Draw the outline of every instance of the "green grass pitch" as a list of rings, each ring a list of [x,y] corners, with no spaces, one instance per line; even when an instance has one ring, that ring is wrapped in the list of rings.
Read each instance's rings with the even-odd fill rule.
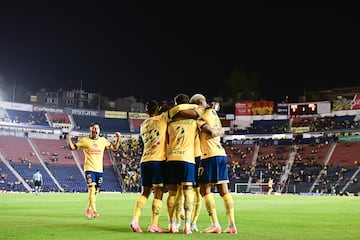
[[[0,194],[0,240],[37,240],[41,239],[62,240],[97,240],[148,239],[152,240],[171,239],[219,239],[274,240],[330,240],[342,239],[350,240],[360,238],[360,198],[351,196],[309,196],[287,195],[280,196],[274,195],[233,195],[235,207],[235,212],[238,234],[234,235],[224,234],[213,234],[195,233],[188,235],[181,233],[174,234],[166,233],[150,233],[146,232],[150,221],[152,196],[148,201],[143,211],[140,224],[145,233],[135,233],[130,230],[129,226],[132,216],[134,204],[138,194],[102,193],[97,197],[97,208],[101,215],[98,219],[85,219],[84,211],[87,201],[87,193],[43,193],[38,196],[34,194],[12,194]],[[227,222],[223,205],[219,195],[215,194],[220,224],[225,230]],[[205,229],[209,224],[209,219],[203,205],[198,224],[199,229]],[[160,226],[167,228],[166,196],[165,194]]]

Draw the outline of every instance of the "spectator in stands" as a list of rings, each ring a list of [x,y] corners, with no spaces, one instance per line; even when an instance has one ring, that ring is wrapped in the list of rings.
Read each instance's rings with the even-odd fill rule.
[[[34,187],[36,195],[39,195],[41,191],[41,187],[43,183],[43,179],[42,174],[41,174],[39,169],[37,169],[37,170],[33,175]]]
[[[115,132],[116,138],[115,142],[111,142],[104,137],[100,135],[100,125],[97,123],[91,123],[89,129],[90,136],[81,138],[75,143],[73,142],[71,133],[68,133],[67,138],[67,143],[70,150],[73,151],[78,149],[82,149],[85,155],[84,168],[86,179],[88,186],[88,190],[89,198],[88,203],[85,214],[88,219],[93,216],[95,218],[99,216],[99,214],[96,209],[96,196],[100,190],[100,186],[103,181],[103,162],[104,150],[107,149],[114,151],[117,151],[120,145],[120,138],[121,134],[119,132]]]
[[[227,217],[228,217],[228,228],[223,232],[227,233],[236,234],[237,230],[235,223],[233,199],[228,189],[228,182],[229,182],[227,166],[227,155],[221,143],[221,137],[218,136],[211,138],[204,132],[200,132],[200,142],[202,155],[201,160],[199,181],[200,185],[200,192],[204,200],[205,206],[210,217],[212,225],[205,229],[204,232],[213,233],[221,233],[221,228],[218,219],[215,201],[211,193],[211,189],[212,185],[216,185],[218,191],[223,200]],[[190,103],[196,104],[207,109],[203,115],[202,113],[202,119],[212,128],[221,130],[222,128],[221,122],[215,109],[209,108],[205,97],[201,94],[195,94],[190,98]]]
[[[144,232],[139,225],[139,220],[142,210],[153,190],[154,196],[152,203],[152,212],[151,223],[147,230],[150,232],[166,232],[158,224],[159,218],[162,208],[163,190],[165,182],[166,143],[166,133],[168,118],[167,113],[159,114],[159,104],[153,100],[146,103],[146,113],[150,116],[140,125],[140,136],[143,142],[144,146],[142,157],[140,161],[140,165],[142,189],[141,195],[137,199],[135,204],[133,217],[129,227],[135,232]]]

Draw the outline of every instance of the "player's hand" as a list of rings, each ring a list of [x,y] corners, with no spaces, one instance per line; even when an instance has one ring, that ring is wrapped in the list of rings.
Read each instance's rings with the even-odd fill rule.
[[[120,139],[121,135],[121,133],[120,132],[116,132],[115,134],[118,139]]]

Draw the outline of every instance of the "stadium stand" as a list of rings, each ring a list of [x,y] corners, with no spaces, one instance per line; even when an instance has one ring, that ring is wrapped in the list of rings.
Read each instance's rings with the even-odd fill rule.
[[[138,133],[140,132],[140,129],[141,123],[145,120],[143,119],[129,119],[130,124],[130,128],[134,130],[131,132]]]
[[[339,166],[344,167],[348,167],[355,166],[359,165],[359,161],[360,159],[357,151],[353,151],[356,149],[360,149],[360,142],[337,142],[335,150],[331,157],[329,164],[330,166],[339,167]]]
[[[56,164],[67,165],[71,165],[76,166],[76,163],[71,153],[66,145],[66,141],[64,140],[48,139],[39,139],[33,138],[35,139],[31,139],[36,146],[43,160],[44,161],[48,163],[53,165]]]
[[[31,139],[41,159],[38,159],[30,144],[26,138],[9,136],[0,136],[1,143],[0,148],[1,151],[16,172],[18,172],[26,182],[29,182],[32,187],[32,175],[38,167],[43,174],[44,180],[43,191],[55,191],[80,192],[87,191],[84,178],[81,171],[76,164],[70,152],[65,145],[65,140],[39,139]],[[104,172],[106,172],[106,178],[108,182],[105,182],[101,189],[103,191],[121,191],[121,186],[113,168],[113,165],[110,159],[110,154],[106,150],[104,160]],[[17,184],[20,180],[12,178],[11,170],[3,170],[8,168],[3,165],[2,170],[5,176],[10,176],[8,183],[13,183],[11,186],[3,186],[7,183],[4,182],[2,188],[7,190],[16,191],[25,191],[25,189]],[[80,160],[83,167],[83,153],[79,151],[81,156]],[[53,181],[55,180],[60,186],[60,187]]]
[[[26,188],[21,184],[19,180],[9,168],[1,161],[0,162],[0,178],[1,176],[0,183],[0,190],[3,191],[8,191],[25,192],[26,190]]]
[[[15,110],[8,110],[10,109],[6,110],[7,114],[7,116],[10,122],[15,123],[25,124],[34,125],[49,126],[49,124],[44,112],[34,112]]]
[[[280,133],[289,132],[290,130],[290,124],[289,119],[284,119],[286,120],[254,120],[253,123],[253,127],[252,132],[255,133]]]
[[[237,133],[248,134],[240,138],[236,137],[225,141],[224,146],[228,156],[228,160],[230,183],[230,189],[235,192],[235,184],[239,183],[248,184],[260,183],[265,184],[270,177],[274,179],[276,184],[274,188],[278,193],[286,193],[295,194],[310,193],[323,194],[330,193],[335,188],[338,194],[350,191],[355,194],[360,193],[360,186],[358,179],[360,170],[357,150],[360,146],[360,141],[350,139],[356,139],[356,131],[353,138],[347,131],[360,129],[353,113],[342,116],[314,116],[310,117],[268,120],[253,120],[251,127],[240,129]],[[47,112],[32,112],[9,109],[0,109],[0,151],[2,158],[0,162],[0,191],[30,191],[24,182],[33,187],[31,176],[38,167],[44,176],[44,191],[83,192],[87,190],[82,168],[84,159],[83,151],[70,152],[67,147],[62,133],[53,136],[55,131],[42,131],[46,129],[68,127],[79,133],[87,134],[90,123],[99,122],[105,136],[118,131],[122,133],[138,133],[143,119],[121,119]],[[119,192],[140,192],[140,160],[142,152],[142,143],[129,134],[129,138],[124,140],[118,152],[114,153],[105,151],[104,158],[104,183],[100,191]],[[308,128],[310,132],[304,131],[304,137],[288,139],[293,127]],[[344,136],[350,140],[339,140],[338,136]],[[284,136],[270,137],[281,133],[288,133]]]
[[[60,123],[71,124],[71,121],[68,115],[69,114],[59,113],[54,113],[51,112],[47,113],[47,115],[49,119],[52,123]]]
[[[26,164],[31,163],[39,163],[39,161],[36,156],[35,153],[29,144],[27,138],[11,136],[0,136],[0,143],[1,141],[0,149],[5,155],[5,156],[8,160],[8,161],[16,163],[22,163]]]
[[[89,127],[91,123],[96,122],[100,123],[101,127],[101,131],[104,133],[110,133],[117,132],[128,133],[130,132],[130,128],[128,119],[106,118],[90,116],[77,115],[73,115],[74,122],[76,123],[76,130],[83,131],[88,131],[88,127]]]

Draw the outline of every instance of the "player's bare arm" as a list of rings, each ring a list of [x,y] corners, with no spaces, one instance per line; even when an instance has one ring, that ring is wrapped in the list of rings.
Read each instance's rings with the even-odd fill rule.
[[[77,149],[76,143],[75,145],[72,140],[72,135],[70,131],[67,135],[66,140],[67,140],[67,144],[69,148],[69,149],[73,151]]]
[[[189,109],[185,110],[182,110],[175,114],[173,117],[174,120],[181,118],[197,119],[201,116],[200,115],[195,109]]]
[[[201,131],[205,133],[211,137],[213,138],[214,137],[223,136],[224,134],[224,130],[223,128],[217,129],[212,128],[208,125],[205,122],[201,127]]]
[[[113,151],[117,151],[119,148],[121,141],[121,134],[120,132],[116,132],[115,134],[116,138],[116,140],[114,144],[111,144],[110,148],[109,149]]]

